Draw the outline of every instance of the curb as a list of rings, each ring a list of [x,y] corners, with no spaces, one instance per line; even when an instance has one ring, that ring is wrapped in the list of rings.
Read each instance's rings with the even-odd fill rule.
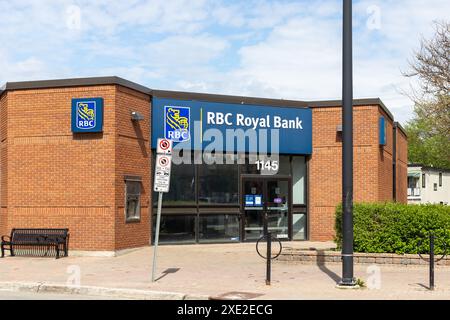
[[[209,300],[210,297],[206,295],[195,295],[171,292],[130,289],[111,288],[91,286],[71,286],[67,285],[38,282],[29,283],[25,282],[0,282],[0,290],[3,290],[19,292],[33,292],[39,294],[51,293],[81,295],[108,297],[139,300]]]

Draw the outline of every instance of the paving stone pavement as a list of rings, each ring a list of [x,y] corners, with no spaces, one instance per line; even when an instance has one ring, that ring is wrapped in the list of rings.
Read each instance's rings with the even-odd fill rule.
[[[161,246],[158,250],[157,282],[151,283],[152,248],[147,247],[116,257],[68,257],[57,260],[49,258],[9,257],[0,260],[0,283],[35,283],[90,286],[112,288],[171,292],[203,297],[207,296],[227,298],[272,299],[450,299],[450,267],[436,267],[436,290],[432,292],[428,291],[428,266],[355,265],[355,276],[361,279],[370,287],[379,287],[379,289],[345,290],[337,289],[335,285],[341,272],[341,265],[337,263],[321,266],[313,264],[298,264],[274,261],[273,265],[272,286],[265,286],[265,261],[256,254],[254,244],[245,244]],[[330,244],[301,243],[305,247],[325,247]],[[286,246],[292,245],[299,246],[288,242]]]

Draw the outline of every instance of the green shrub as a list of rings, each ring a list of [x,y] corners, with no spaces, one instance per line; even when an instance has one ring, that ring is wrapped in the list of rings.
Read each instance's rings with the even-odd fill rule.
[[[444,251],[444,241],[450,251],[450,206],[432,205],[411,205],[392,203],[386,203],[382,204],[354,204],[354,251],[364,253],[380,253],[415,254],[419,253],[419,242],[423,242],[420,248],[421,253],[428,252],[429,248],[429,242],[428,237],[431,230],[436,235],[435,246],[435,252],[441,255]],[[336,234],[335,241],[340,249],[341,248],[342,238],[342,207],[340,204],[336,210],[335,228]]]

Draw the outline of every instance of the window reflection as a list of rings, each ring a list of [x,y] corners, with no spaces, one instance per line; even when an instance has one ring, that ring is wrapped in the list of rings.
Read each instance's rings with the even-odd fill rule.
[[[204,215],[199,217],[199,243],[226,242],[237,242],[240,240],[239,233],[240,228],[238,215]]]
[[[199,204],[238,204],[239,197],[238,196],[238,166],[236,163],[232,164],[226,164],[225,158],[222,164],[203,164],[199,165]]]
[[[171,178],[171,182],[169,192],[170,193],[164,194],[163,201],[163,206],[174,205],[195,205],[196,202],[195,197],[195,166],[192,164],[181,164],[179,165],[172,165]],[[153,198],[157,201],[157,196]]]
[[[159,241],[162,243],[195,243],[195,215],[161,215],[160,236]],[[154,225],[154,229],[156,226],[156,217],[155,215],[153,221]],[[154,231],[153,235],[154,237],[155,233]]]

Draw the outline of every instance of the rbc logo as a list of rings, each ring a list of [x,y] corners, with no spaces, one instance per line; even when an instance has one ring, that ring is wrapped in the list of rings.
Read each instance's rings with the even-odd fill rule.
[[[72,98],[71,113],[71,124],[72,132],[77,133],[82,133],[103,132],[103,98]]]
[[[190,140],[190,107],[181,107],[165,106],[165,138],[171,140],[175,142],[181,142]]]
[[[96,127],[96,102],[94,101],[88,101],[84,102],[77,102],[77,106],[76,108],[77,112],[76,123],[77,128],[82,129],[92,129]]]

